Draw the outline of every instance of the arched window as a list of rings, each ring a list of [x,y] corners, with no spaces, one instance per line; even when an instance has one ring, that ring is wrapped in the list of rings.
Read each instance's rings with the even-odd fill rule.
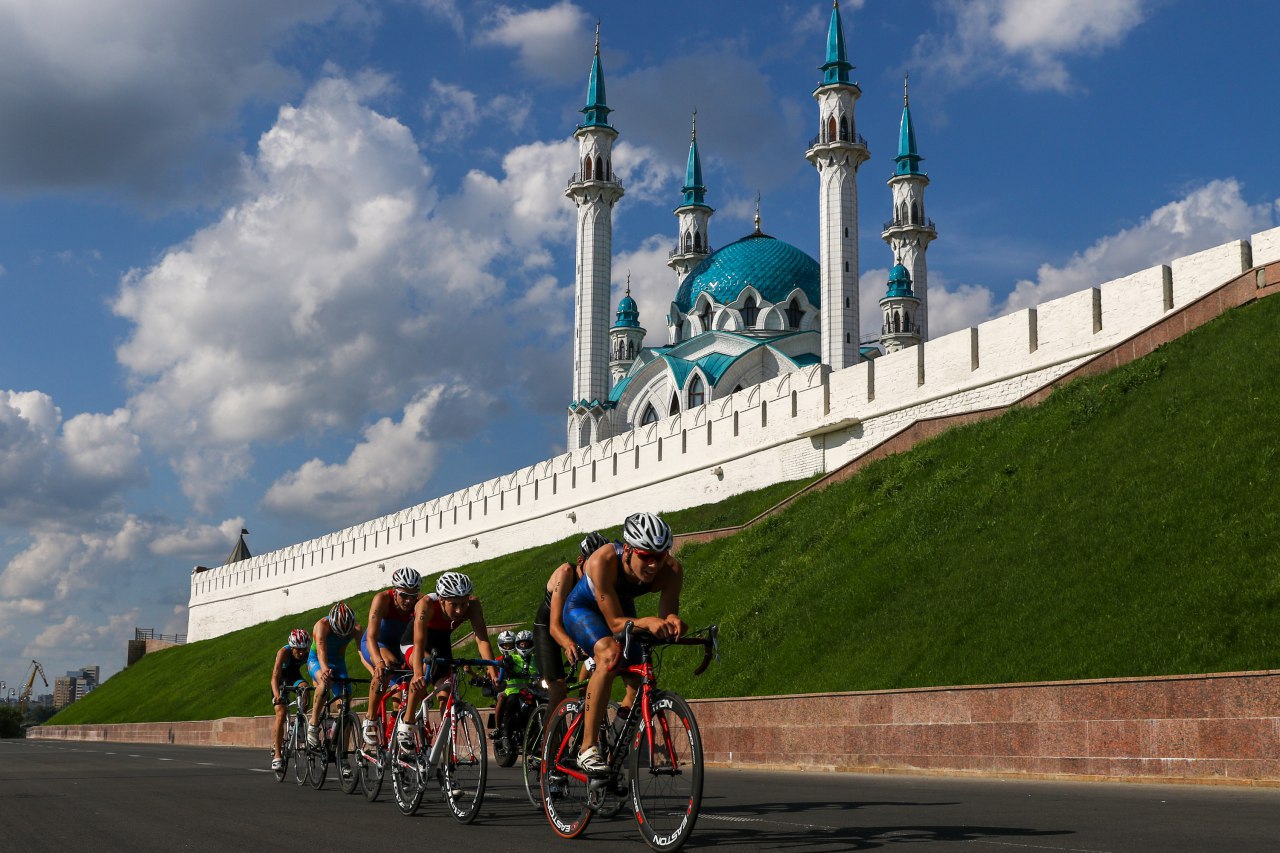
[[[898,224],[904,224],[908,222],[908,210],[905,200],[900,208],[898,219]]]
[[[842,116],[839,123],[839,139],[842,141],[850,141],[849,129],[848,127],[847,118]]]
[[[687,252],[692,250],[693,244],[692,236],[690,232],[685,232],[681,248],[682,252]]]
[[[693,241],[694,251],[701,252],[702,250],[702,244],[701,235],[699,231],[694,233]]]
[[[911,205],[911,223],[918,224],[921,222],[919,211],[917,204],[913,201]]]
[[[793,298],[786,309],[788,324],[790,328],[798,329],[803,317],[803,312],[797,298]]]
[[[597,179],[602,181],[606,179],[606,174],[603,167],[603,160],[600,156],[596,156],[595,167]]]
[[[627,359],[634,359],[635,355],[635,344],[634,340],[628,340],[627,347]]]
[[[703,384],[699,376],[695,375],[689,385],[688,390],[688,408],[695,408],[702,405],[705,397]]]
[[[605,163],[605,168],[606,170],[603,176],[604,179],[608,180],[612,180],[612,175],[611,158],[606,158]]]
[[[702,325],[703,331],[711,330],[712,316],[712,307],[710,302],[708,300],[699,316]]]
[[[901,316],[899,312],[895,311],[893,315],[893,322],[892,324],[894,333],[901,331]]]
[[[837,135],[837,127],[835,118],[832,116],[828,118],[826,138],[824,141],[832,141],[836,139]]]
[[[748,296],[744,303],[740,312],[745,327],[752,328],[755,326],[758,316],[759,309],[754,296]]]
[[[658,415],[652,404],[648,404],[645,408],[641,417],[641,426],[656,423],[659,419]]]
[[[678,393],[673,392],[670,402],[669,411],[669,415],[673,416],[679,413],[680,409],[679,404]]]
[[[592,180],[592,161],[589,156],[584,159],[583,174],[583,180],[588,181]]]

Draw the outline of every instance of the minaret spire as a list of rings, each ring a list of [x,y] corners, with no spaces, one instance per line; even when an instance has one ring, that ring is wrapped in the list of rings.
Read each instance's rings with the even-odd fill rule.
[[[900,265],[909,270],[914,299],[918,301],[918,309],[910,312],[915,328],[911,336],[900,336],[895,339],[897,346],[908,346],[928,338],[927,266],[925,256],[928,245],[937,236],[934,224],[925,216],[924,189],[929,183],[928,175],[919,168],[923,158],[919,155],[909,101],[908,76],[904,74],[904,101],[894,173],[888,181],[893,196],[893,213],[882,234],[882,238],[888,243]],[[890,314],[886,313],[884,322],[889,323]]]
[[[568,414],[568,449],[573,450],[609,436],[610,340],[608,317],[611,287],[612,207],[623,195],[623,188],[614,176],[610,152],[619,132],[609,123],[600,48],[599,26],[597,22],[594,54],[588,83],[584,119],[573,133],[579,143],[578,172],[571,177],[565,193],[577,207],[573,387]]]
[[[819,106],[819,134],[810,144],[806,157],[819,173],[820,260],[821,302],[819,314],[821,361],[835,371],[850,366],[860,360],[859,336],[857,171],[870,155],[864,139],[856,131],[854,108],[862,90],[849,78],[854,66],[848,61],[842,21],[838,1],[833,3],[827,38],[822,82],[812,93]]]
[[[697,111],[694,107],[691,122],[691,136],[686,165],[686,172],[679,205],[673,211],[678,220],[677,246],[670,252],[668,264],[676,274],[677,283],[681,282],[696,265],[711,252],[709,237],[709,220],[715,210],[705,203],[706,189],[703,183],[703,174],[697,136]],[[679,308],[673,303],[668,319],[669,343],[679,343],[682,315]]]

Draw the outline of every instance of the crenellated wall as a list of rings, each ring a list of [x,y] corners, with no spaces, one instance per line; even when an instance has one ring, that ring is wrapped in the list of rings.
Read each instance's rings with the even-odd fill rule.
[[[1182,258],[890,354],[833,373],[821,365],[785,375],[692,410],[383,517],[243,561],[191,575],[189,640],[196,641],[383,586],[397,567],[408,564],[430,574],[617,523],[635,510],[674,511],[787,480],[829,471],[855,459],[916,421],[1010,405],[1256,267],[1280,262],[1279,228]]]

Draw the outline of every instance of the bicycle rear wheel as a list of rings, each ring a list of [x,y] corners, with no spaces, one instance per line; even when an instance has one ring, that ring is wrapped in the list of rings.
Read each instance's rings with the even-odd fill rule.
[[[661,851],[677,850],[686,842],[694,827],[700,809],[703,781],[703,751],[696,719],[686,701],[675,693],[660,690],[654,697],[651,712],[651,723],[647,730],[643,725],[628,757],[632,804],[642,837],[651,848]]]
[[[478,814],[484,797],[487,777],[487,746],[484,726],[478,711],[470,704],[460,703],[455,707],[455,721],[452,730],[442,724],[440,737],[447,739],[439,770],[442,790],[455,819],[464,824],[471,823]]]
[[[358,721],[352,713],[346,713],[339,718],[335,745],[336,761],[342,792],[350,795],[355,792],[360,782],[359,750],[361,746],[361,738]]]
[[[415,749],[409,750],[404,749],[394,731],[388,748],[388,768],[391,774],[396,803],[401,812],[407,816],[415,813],[421,804],[424,795],[425,767],[425,758],[415,725]],[[402,718],[402,712],[397,714],[397,724]]]
[[[329,743],[326,735],[329,725],[330,719],[326,713],[321,717],[319,730],[320,746],[313,748],[304,740],[309,771],[310,784],[316,790],[321,790],[326,780],[328,765],[328,757]]]
[[[540,809],[543,807],[540,783],[542,760],[543,737],[545,730],[547,707],[545,703],[539,703],[531,712],[523,737],[522,758],[522,773],[526,792],[531,804]]]
[[[581,835],[589,823],[593,813],[588,803],[588,783],[586,775],[578,766],[577,757],[581,742],[581,724],[575,725],[581,714],[581,703],[576,700],[564,700],[548,717],[542,756],[540,787],[542,802],[553,831],[562,837],[573,838]]]
[[[387,764],[388,751],[380,747],[372,747],[366,744],[361,746],[360,751],[357,755],[357,760],[360,766],[360,782],[364,795],[369,802],[376,801],[381,791]]]
[[[300,786],[306,784],[309,778],[309,765],[307,759],[305,745],[305,735],[306,719],[300,711],[295,717],[292,729],[292,735],[286,747],[290,752],[294,768],[294,775],[296,783]]]

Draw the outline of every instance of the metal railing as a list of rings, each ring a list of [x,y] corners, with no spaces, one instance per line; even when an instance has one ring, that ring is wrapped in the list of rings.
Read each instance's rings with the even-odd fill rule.
[[[698,254],[705,255],[710,254],[715,250],[709,245],[698,248],[689,248],[684,250],[678,245],[670,251],[668,257],[673,258],[680,255],[691,254]]]
[[[149,628],[147,629],[135,628],[135,640],[155,640],[171,642],[178,644],[185,644],[187,640],[187,634],[157,634],[154,629]]]
[[[932,219],[928,219],[918,222],[912,222],[905,220],[895,219],[884,223],[882,231],[887,231],[894,228],[911,227],[919,227],[928,230],[937,231]]]
[[[580,179],[580,174],[575,172],[567,181],[567,187],[571,187],[575,184],[582,183],[613,183],[622,188],[622,182],[617,179],[616,175],[612,175],[608,179],[604,179],[594,176],[584,180]]]
[[[881,335],[898,334],[914,334],[918,336],[920,333],[920,326],[915,323],[908,323],[906,324],[899,324],[900,328],[895,329],[891,328],[890,324],[886,324],[882,325]]]
[[[827,134],[823,133],[816,136],[809,141],[808,148],[811,149],[820,144],[827,144],[848,143],[865,147],[866,141],[862,134],[856,132],[852,134],[845,133],[843,134],[838,134],[836,138],[830,138]]]

